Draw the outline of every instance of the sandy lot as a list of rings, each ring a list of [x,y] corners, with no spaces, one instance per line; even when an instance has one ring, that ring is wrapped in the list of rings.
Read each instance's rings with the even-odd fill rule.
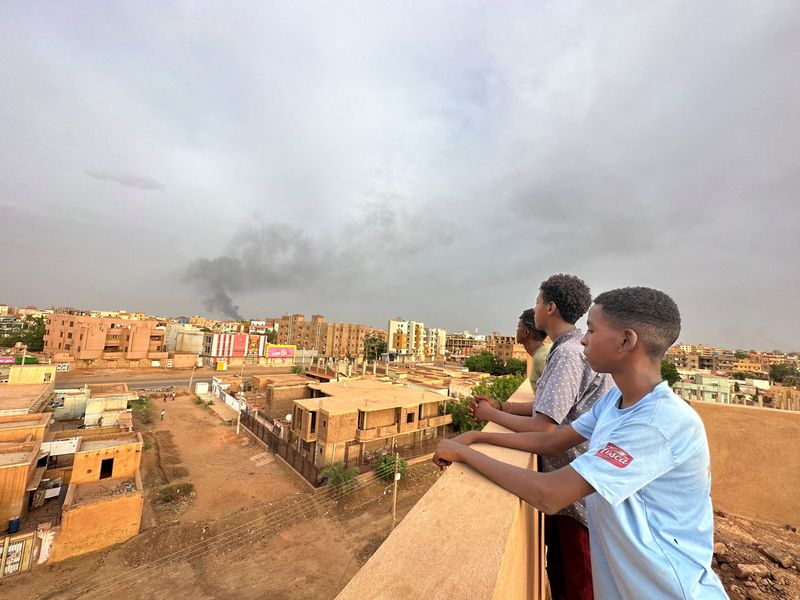
[[[165,403],[158,397],[152,404],[153,423],[141,427],[148,448],[143,454],[142,472],[146,495],[141,534],[123,544],[51,566],[39,566],[32,572],[0,582],[0,597],[18,599],[115,598],[123,594],[127,600],[161,598],[179,599],[334,598],[389,533],[391,527],[390,500],[384,482],[373,482],[343,497],[328,488],[314,494],[296,480],[287,467],[257,443],[236,432],[208,408],[197,405],[189,394]],[[402,518],[439,475],[431,463],[412,468],[401,485],[397,514]],[[194,487],[194,495],[180,495],[165,504],[154,501],[164,489],[188,488],[190,482]],[[163,422],[157,416],[163,407],[167,411]]]

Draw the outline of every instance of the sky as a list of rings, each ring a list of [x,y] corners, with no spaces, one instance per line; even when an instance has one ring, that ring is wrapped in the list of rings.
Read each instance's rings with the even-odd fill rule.
[[[640,284],[662,289],[677,301],[684,321],[680,341],[747,349],[800,350],[800,35],[800,5],[796,2],[304,2],[46,2],[6,0],[0,4],[0,304],[137,310],[153,314],[258,318],[297,313],[384,327],[397,316],[450,330],[513,333],[519,312],[533,305],[539,283],[552,273],[570,272],[583,278],[594,292]]]

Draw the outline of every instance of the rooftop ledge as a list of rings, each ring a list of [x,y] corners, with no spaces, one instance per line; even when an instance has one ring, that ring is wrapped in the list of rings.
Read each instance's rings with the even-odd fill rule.
[[[471,599],[538,600],[545,598],[544,545],[541,513],[491,482],[466,465],[456,463],[446,469],[439,479],[419,501],[337,597],[337,600],[361,600],[365,598],[409,600],[447,598]],[[521,467],[534,468],[536,456],[528,453],[481,444],[472,447],[504,462]],[[533,392],[526,380],[508,401],[533,401]],[[493,423],[488,423],[485,431],[508,431]]]

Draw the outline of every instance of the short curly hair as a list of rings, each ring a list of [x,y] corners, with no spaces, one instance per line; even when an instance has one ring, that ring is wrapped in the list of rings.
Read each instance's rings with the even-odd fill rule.
[[[534,309],[530,308],[523,311],[519,318],[519,319],[530,333],[533,338],[538,341],[544,341],[547,337],[547,333],[535,327]]]
[[[588,311],[592,301],[590,289],[583,280],[573,275],[567,274],[557,274],[549,277],[541,283],[539,289],[545,302],[554,302],[562,318],[569,324],[573,324]]]
[[[662,291],[646,287],[626,287],[602,293],[595,298],[594,302],[602,306],[603,313],[620,329],[631,329],[636,332],[648,354],[659,359],[678,338],[681,328],[681,319],[679,310],[673,299]]]

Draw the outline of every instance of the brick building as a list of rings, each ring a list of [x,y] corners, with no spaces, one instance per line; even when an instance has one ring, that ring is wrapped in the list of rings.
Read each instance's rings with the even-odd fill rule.
[[[156,329],[157,322],[153,320],[133,320],[118,318],[107,318],[65,314],[47,315],[44,339],[44,352],[58,360],[97,360],[114,361],[165,360],[167,356],[164,343],[165,331],[161,329]]]
[[[295,314],[282,316],[276,323],[277,333],[277,343],[281,345],[293,345],[302,350],[316,350],[320,357],[349,358],[353,359],[364,356],[364,340],[375,331],[372,327],[358,324],[326,322],[323,315],[313,315],[308,322],[303,314]]]

